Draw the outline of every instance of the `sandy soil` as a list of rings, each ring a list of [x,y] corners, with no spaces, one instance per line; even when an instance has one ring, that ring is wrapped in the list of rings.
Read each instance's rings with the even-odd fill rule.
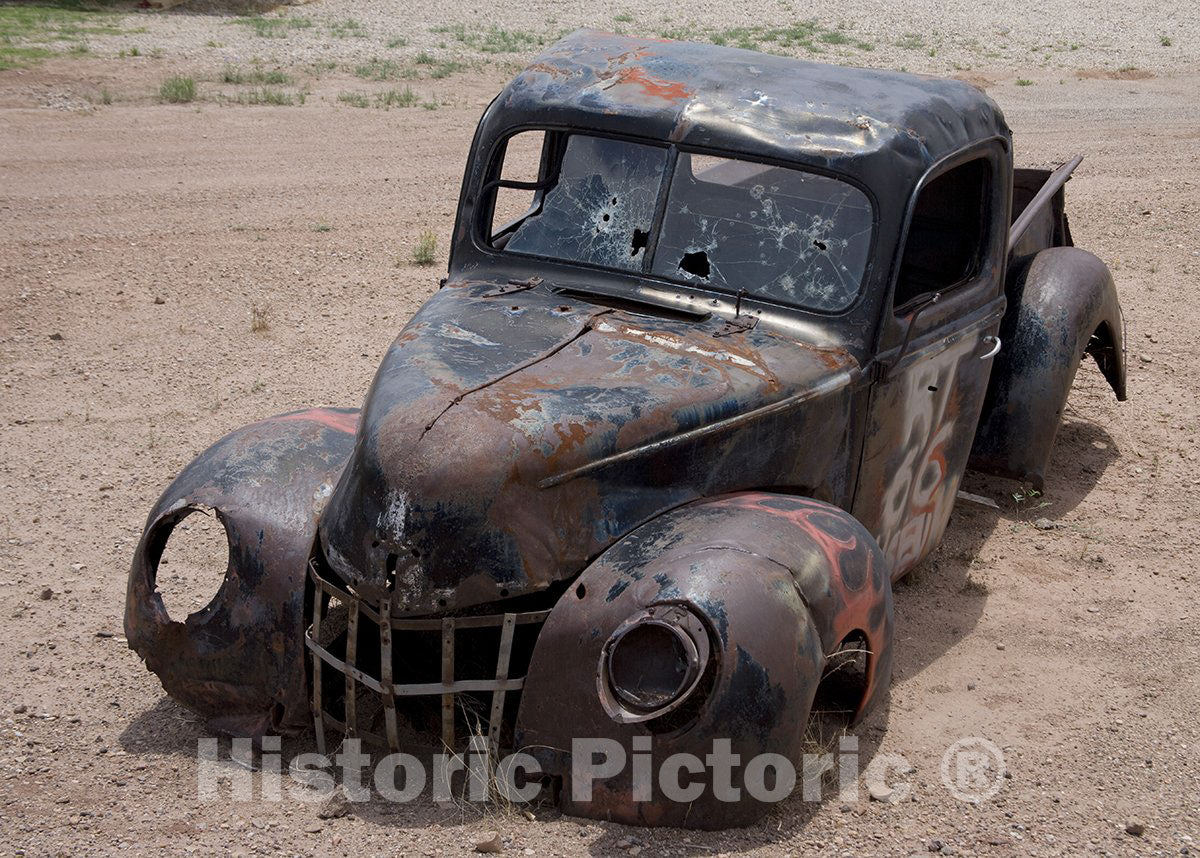
[[[421,230],[436,232],[441,267],[473,123],[505,75],[495,64],[421,83],[439,109],[356,109],[337,96],[364,83],[343,69],[312,75],[287,64],[308,94],[303,106],[247,108],[209,98],[186,106],[161,105],[148,95],[169,70],[204,69],[202,61],[169,53],[132,62],[97,55],[0,73],[0,604],[5,625],[0,732],[0,849],[21,854],[152,852],[343,854],[461,854],[490,828],[517,854],[906,854],[934,849],[962,855],[1187,854],[1200,848],[1197,699],[1200,576],[1191,543],[1200,506],[1197,435],[1200,130],[1200,67],[1162,68],[1139,80],[1107,72],[1087,77],[1043,66],[1037,85],[1016,85],[1021,67],[974,65],[1014,127],[1019,163],[1046,165],[1082,150],[1088,157],[1067,190],[1075,241],[1106,260],[1118,281],[1129,325],[1130,402],[1116,404],[1093,366],[1079,373],[1044,498],[1017,505],[1008,483],[971,477],[966,488],[999,501],[1001,511],[960,503],[943,546],[897,590],[897,665],[890,703],[857,731],[868,754],[901,753],[914,764],[911,799],[900,804],[787,801],[751,829],[714,834],[639,830],[566,818],[547,808],[525,815],[374,802],[341,819],[320,820],[309,805],[198,801],[195,750],[204,728],[166,697],[120,636],[125,576],[146,512],[173,474],[211,441],[245,422],[312,403],[358,405],[385,346],[433,287],[439,272],[407,261]],[[1011,777],[996,798],[976,806],[952,799],[938,777],[943,750],[962,736],[982,736],[1003,747]],[[216,571],[205,580],[172,579],[182,596],[198,598],[216,585]],[[199,557],[215,535],[202,524],[189,532]],[[267,318],[267,330],[251,331],[255,309]]]

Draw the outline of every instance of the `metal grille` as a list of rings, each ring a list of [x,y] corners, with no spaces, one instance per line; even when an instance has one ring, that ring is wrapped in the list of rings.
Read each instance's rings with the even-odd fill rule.
[[[319,753],[325,754],[325,728],[330,727],[343,731],[347,737],[357,736],[400,750],[396,698],[441,697],[441,740],[448,749],[456,748],[455,707],[457,694],[492,692],[487,736],[492,748],[498,748],[506,696],[523,688],[524,677],[509,677],[515,627],[520,625],[544,623],[550,611],[413,619],[392,619],[390,599],[382,602],[376,610],[346,590],[320,577],[314,562],[309,562],[309,575],[314,587],[311,624],[306,633],[306,644],[311,653],[313,675],[311,700]],[[393,633],[409,631],[440,632],[441,675],[439,682],[397,684],[393,682]],[[461,629],[500,628],[500,638],[494,679],[455,679],[455,635]],[[347,606],[345,659],[340,659],[320,644],[322,624],[328,617],[331,597]],[[367,617],[379,630],[380,661],[377,679],[358,667],[358,633],[360,617]],[[359,685],[377,693],[382,698],[386,737],[358,728],[357,701]],[[322,699],[322,663],[329,665],[345,677],[344,721],[328,713]]]

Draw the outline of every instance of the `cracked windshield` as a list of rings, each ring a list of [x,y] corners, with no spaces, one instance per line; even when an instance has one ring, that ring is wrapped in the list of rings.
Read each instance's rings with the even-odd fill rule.
[[[795,169],[735,159],[681,152],[671,182],[657,243],[651,242],[659,191],[669,166],[669,149],[625,141],[571,134],[545,188],[508,210],[517,217],[494,234],[493,245],[511,251],[629,271],[640,271],[671,280],[731,292],[743,289],[762,298],[824,312],[847,309],[859,292],[868,257],[873,219],[870,203],[860,189],[837,179]],[[506,161],[504,179],[513,178]],[[500,198],[512,191],[501,187]]]

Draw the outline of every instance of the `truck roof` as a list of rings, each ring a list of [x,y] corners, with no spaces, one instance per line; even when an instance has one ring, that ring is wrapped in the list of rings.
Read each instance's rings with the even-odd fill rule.
[[[553,44],[510,82],[489,114],[505,123],[579,127],[796,161],[856,177],[883,197],[890,188],[906,193],[936,160],[977,140],[1011,136],[998,106],[978,89],[962,81],[810,62],[729,47],[623,36],[583,28]]]

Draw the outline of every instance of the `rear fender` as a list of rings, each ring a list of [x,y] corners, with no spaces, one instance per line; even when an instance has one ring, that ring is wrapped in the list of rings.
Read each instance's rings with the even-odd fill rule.
[[[1126,400],[1126,371],[1123,317],[1112,277],[1104,263],[1092,254],[1069,246],[1046,249],[1019,263],[1009,272],[1008,309],[999,332],[1002,348],[994,359],[990,382],[968,465],[972,469],[1028,482],[1041,490],[1056,434],[1077,369],[1085,353],[1092,355],[1120,402]]]
[[[557,603],[539,637],[526,680],[517,721],[517,746],[538,758],[544,772],[563,777],[563,812],[636,824],[715,828],[750,824],[769,808],[743,790],[740,801],[719,800],[711,783],[711,769],[683,778],[706,786],[699,798],[686,804],[667,800],[656,784],[652,801],[635,798],[630,766],[611,778],[593,781],[591,799],[579,799],[572,786],[573,738],[616,740],[630,758],[650,741],[654,760],[660,763],[674,753],[690,753],[702,760],[714,751],[714,741],[727,739],[743,764],[766,751],[788,757],[799,772],[808,715],[828,658],[847,637],[865,637],[869,650],[867,687],[858,709],[859,715],[880,698],[890,679],[892,604],[887,564],[874,540],[856,520],[841,509],[810,499],[754,492],[695,503],[657,517],[613,546],[588,567]],[[614,633],[652,612],[665,621],[681,609],[704,628],[707,667],[679,701],[650,718],[622,704],[612,689],[607,661]],[[741,787],[742,769],[734,769],[733,787]]]
[[[239,429],[223,438],[187,466],[163,494],[149,516],[129,573],[124,629],[130,646],[159,677],[167,693],[205,718],[214,729],[235,735],[256,737],[272,731],[293,732],[309,723],[304,657],[303,600],[306,562],[319,516],[352,449],[358,418],[358,410],[319,408],[282,415]],[[156,588],[157,569],[171,532],[184,518],[205,506],[214,509],[229,542],[229,561],[217,593],[207,606],[183,619],[170,617]]]

